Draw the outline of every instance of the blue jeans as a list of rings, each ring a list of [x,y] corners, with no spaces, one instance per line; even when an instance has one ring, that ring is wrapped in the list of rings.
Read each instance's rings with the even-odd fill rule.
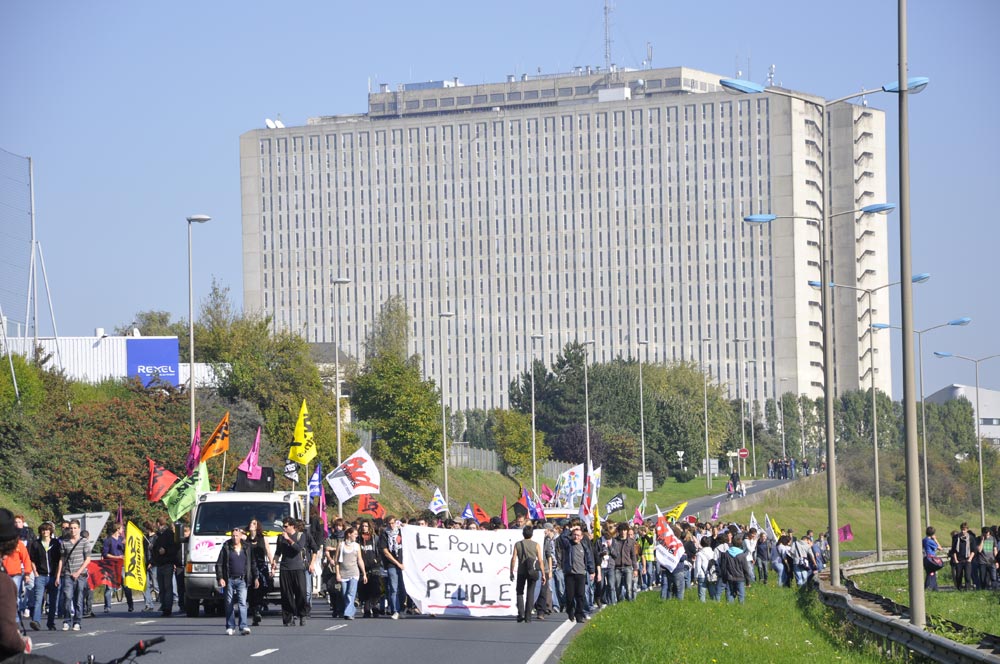
[[[61,582],[64,596],[63,617],[64,622],[68,624],[71,620],[74,625],[80,625],[84,614],[84,602],[86,594],[88,590],[87,577],[81,575],[75,579],[70,575],[63,575]]]
[[[783,587],[788,585],[788,578],[787,571],[783,563],[780,559],[773,559],[771,562],[772,568],[778,576],[778,580],[779,586]]]
[[[358,589],[359,578],[342,578],[342,592],[344,604],[344,617],[352,620],[356,612],[355,601]]]
[[[794,574],[797,586],[801,587],[806,584],[811,573],[810,568],[796,565],[794,567]]]
[[[554,567],[551,579],[554,588],[553,593],[553,602],[555,610],[560,610],[566,606],[566,601],[565,594],[566,590],[565,581],[565,575],[563,569],[558,565]]]
[[[688,573],[686,566],[680,562],[673,572],[668,572],[664,569],[664,581],[661,587],[661,599],[665,600],[674,597],[679,600],[683,600],[686,583],[685,577]]]
[[[646,561],[647,577],[647,588],[654,586],[660,582],[658,563],[654,560]]]
[[[227,580],[225,589],[226,629],[236,629],[237,625],[235,612],[238,608],[239,629],[243,630],[247,628],[247,584],[244,578],[231,578]],[[236,600],[234,603],[234,596]]]
[[[386,587],[385,591],[388,602],[388,611],[390,615],[398,613],[401,607],[402,593],[402,570],[388,562],[385,569],[386,573]]]
[[[738,598],[739,603],[743,604],[745,600],[745,595],[746,581],[729,581],[727,584],[727,590],[728,602],[732,603],[734,601]]]
[[[57,598],[57,588],[54,582],[54,578],[49,576],[37,576],[35,581],[34,592],[34,609],[32,613],[32,620],[40,623],[42,615],[43,601],[48,594],[48,608],[46,624],[50,626],[54,626]]]

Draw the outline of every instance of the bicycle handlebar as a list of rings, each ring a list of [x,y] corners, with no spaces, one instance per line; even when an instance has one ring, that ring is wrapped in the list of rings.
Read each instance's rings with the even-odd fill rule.
[[[148,640],[141,640],[128,649],[123,656],[111,660],[106,664],[120,664],[124,662],[130,661],[132,655],[139,657],[149,653],[152,647],[165,641],[165,636],[159,636]],[[87,659],[87,664],[98,664],[92,654]]]

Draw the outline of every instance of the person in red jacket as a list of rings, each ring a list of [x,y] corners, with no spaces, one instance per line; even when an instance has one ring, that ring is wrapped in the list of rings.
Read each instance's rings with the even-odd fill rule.
[[[18,589],[13,580],[5,574],[0,576],[0,660],[29,651],[31,644],[30,639],[22,637],[17,621]],[[2,555],[5,569],[10,569],[16,564],[20,570],[31,570],[30,559],[25,565],[16,553],[19,547],[24,549],[24,545],[18,538],[18,533],[15,527],[13,512],[4,508],[0,508],[0,555]]]

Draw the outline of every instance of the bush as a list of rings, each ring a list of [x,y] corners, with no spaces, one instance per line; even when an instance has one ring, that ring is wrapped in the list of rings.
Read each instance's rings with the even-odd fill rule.
[[[674,470],[672,474],[677,483],[686,483],[694,479],[697,475],[696,471],[689,469],[681,469],[679,470]]]

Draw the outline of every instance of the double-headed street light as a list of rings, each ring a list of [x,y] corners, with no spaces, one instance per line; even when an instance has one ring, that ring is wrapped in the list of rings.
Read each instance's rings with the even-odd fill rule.
[[[871,322],[872,306],[872,295],[877,291],[899,285],[902,282],[895,282],[872,288],[863,288],[842,284],[830,283],[831,288],[841,288],[864,293],[866,297],[869,322],[868,334],[869,338],[870,380],[871,390],[873,446],[875,503],[876,554],[878,563],[883,561],[882,522],[881,517],[878,433],[877,403],[875,377],[876,370],[874,354],[874,333],[878,328]],[[911,277],[912,283],[924,283],[929,280],[930,274],[922,273]],[[821,283],[814,281],[808,283],[815,288],[821,288]]]
[[[745,387],[743,358],[745,354],[745,345],[749,338],[736,338],[732,341],[737,344],[737,371],[740,378],[737,387],[741,410],[740,417],[741,439],[741,450],[746,448],[745,398],[744,391]],[[745,461],[741,459],[743,466],[742,470],[744,475],[746,474]],[[741,355],[741,349],[744,351]]]
[[[536,420],[535,399],[534,342],[543,339],[543,335],[539,334],[532,334],[530,340],[531,358],[530,358],[531,392],[531,430],[532,452],[532,476],[533,490],[538,496],[537,477],[536,440]]]
[[[639,357],[639,394],[640,416],[641,465],[643,494],[643,504],[645,507],[648,489],[646,479],[646,468],[645,445],[644,428],[643,369],[644,357]],[[649,343],[648,339],[640,339],[637,342],[644,352],[644,356]]]
[[[924,333],[949,326],[966,326],[973,320],[968,317],[963,317],[919,330],[914,330],[918,341],[918,365],[921,424],[923,484],[925,519],[925,527],[930,526],[930,503],[927,452],[927,440],[924,395],[924,386],[922,364],[922,337]],[[903,327],[881,323],[873,323],[872,327],[877,330],[882,329],[893,329],[902,330]]]
[[[708,375],[706,363],[706,343],[712,341],[712,336],[708,336],[701,339],[701,369],[703,374],[704,396],[704,424],[706,485],[709,490],[712,486],[712,473],[709,443],[708,393]]]
[[[824,370],[824,393],[828,503],[829,521],[828,528],[830,548],[830,581],[836,587],[840,587],[840,573],[837,500],[834,411],[835,388],[834,383],[833,332],[829,289],[823,288],[821,292],[821,300]],[[819,224],[821,237],[821,283],[829,283],[829,257],[827,237],[831,220],[844,215],[869,214],[887,214],[896,206],[886,203],[876,203],[852,210],[824,215],[820,218],[791,215],[755,214],[744,217],[744,221],[750,223],[770,223],[778,219],[801,219]]]
[[[197,223],[205,223],[211,220],[211,216],[199,214],[187,217],[188,239],[189,295],[189,385],[190,407],[190,437],[194,440],[196,424],[195,401],[195,371],[194,348],[194,306],[193,283],[192,236],[192,224]]]
[[[332,280],[335,292],[335,310],[333,326],[334,333],[335,373],[336,421],[337,465],[338,469],[342,463],[342,434],[341,411],[341,380],[339,364],[340,346],[340,338],[339,334],[341,301],[340,294],[341,287],[350,283],[349,279],[345,277],[337,277]],[[343,517],[342,501],[338,500],[338,517]]]
[[[829,518],[829,539],[831,552],[830,579],[832,585],[839,588],[841,584],[840,575],[839,544],[837,533],[835,430],[833,421],[834,373],[833,334],[827,289],[822,289],[823,328],[825,429],[827,448],[827,474]],[[736,79],[723,79],[719,82],[724,88],[738,93],[753,94],[766,92],[794,99],[816,106],[820,112],[824,145],[826,141],[827,110],[830,106],[879,91],[902,93],[919,91],[928,85],[928,78],[914,78],[830,100],[817,101],[779,88],[766,88],[753,82]],[[911,595],[911,621],[922,627],[926,619],[922,586],[914,590],[913,585],[919,585],[921,568],[919,516],[908,515],[908,543]],[[823,193],[822,218],[818,220],[821,226],[822,238],[821,283],[828,283],[830,243],[827,239],[830,224],[826,222],[836,215],[828,213],[831,188],[827,182],[830,171],[830,149],[823,149]],[[904,314],[909,314],[909,288],[903,295]],[[907,463],[916,466],[916,449],[907,453]],[[905,274],[910,271],[908,254],[901,266]],[[876,206],[867,206],[862,211],[880,212]],[[904,384],[908,375],[907,363],[904,357]],[[914,512],[920,510],[918,499]],[[772,221],[774,217],[755,221]],[[901,60],[900,69],[907,64]],[[908,496],[913,490],[909,486]]]
[[[950,358],[961,359],[973,363],[975,367],[976,395],[976,413],[975,411],[977,445],[979,468],[979,486],[981,521],[981,527],[986,528],[983,468],[982,445],[981,427],[982,413],[980,409],[980,399],[979,364],[985,361],[995,358],[1000,357],[1000,354],[996,354],[977,359],[961,355],[948,352],[939,352],[935,351],[933,354],[939,358]]]
[[[450,512],[448,481],[448,468],[449,462],[447,444],[446,394],[446,386],[444,380],[444,366],[445,362],[444,351],[444,334],[446,327],[446,321],[455,316],[454,312],[447,311],[439,313],[439,374],[441,386],[442,443],[443,455],[443,465],[444,495],[446,506],[446,510]]]

